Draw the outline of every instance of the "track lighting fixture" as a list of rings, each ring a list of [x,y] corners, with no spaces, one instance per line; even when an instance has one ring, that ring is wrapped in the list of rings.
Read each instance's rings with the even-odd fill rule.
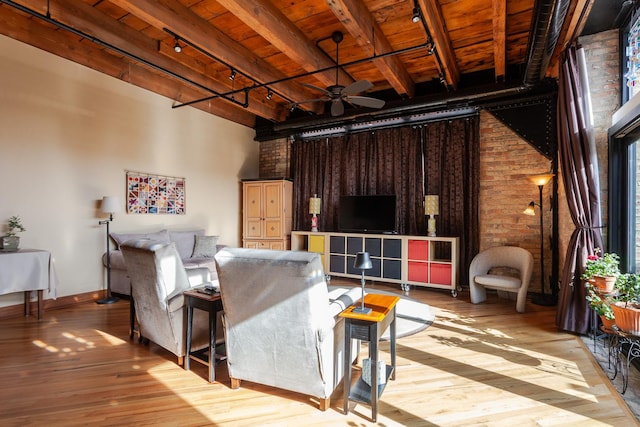
[[[435,49],[436,47],[435,42],[431,41],[430,42],[430,46],[427,52],[427,55],[430,56],[434,54],[435,53]]]
[[[439,78],[440,83],[445,84],[446,82],[446,78],[444,73],[440,73]]]
[[[180,53],[182,52],[182,48],[179,42],[177,37],[176,36],[174,46],[173,48],[176,53]]]
[[[420,16],[420,11],[419,6],[418,8],[417,5],[413,8],[412,22],[415,23],[421,22],[420,21],[421,17]]]
[[[271,89],[268,89],[266,97],[267,100],[271,100],[273,96],[273,93]]]
[[[236,70],[235,69],[231,69],[231,72],[229,76],[229,79],[233,81],[233,79],[234,81],[237,74]]]

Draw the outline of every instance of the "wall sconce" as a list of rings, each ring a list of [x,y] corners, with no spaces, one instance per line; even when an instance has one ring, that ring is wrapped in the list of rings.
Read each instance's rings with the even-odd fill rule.
[[[112,295],[111,292],[110,269],[110,256],[109,233],[109,225],[113,218],[113,214],[120,211],[120,205],[118,200],[116,197],[104,196],[102,200],[101,211],[109,214],[109,218],[98,222],[101,225],[106,225],[106,250],[107,272],[107,292],[106,297],[95,301],[99,304],[111,304],[116,302],[120,299]]]
[[[425,216],[429,215],[429,219],[427,221],[427,235],[432,237],[436,237],[436,223],[434,215],[439,215],[439,195],[426,195],[424,199]]]
[[[352,312],[356,313],[365,314],[369,314],[373,309],[364,306],[365,290],[365,271],[373,268],[369,253],[367,252],[357,252],[354,264],[354,268],[361,270],[361,285],[362,291],[361,306],[353,309]]]
[[[318,198],[316,193],[313,197],[309,199],[309,214],[312,214],[312,218],[311,223],[312,227],[311,232],[318,232],[318,220],[317,216],[321,211],[321,198]]]
[[[544,223],[543,194],[542,196],[543,188],[554,176],[554,174],[541,174],[537,175],[529,176],[530,181],[537,185],[539,190],[539,202],[537,203],[531,201],[523,212],[525,215],[535,215],[535,206],[540,207],[539,235],[540,233],[540,257],[541,263],[540,267],[541,281],[541,294],[532,296],[532,302],[537,305],[550,306],[556,305],[555,296],[545,293],[544,243]]]

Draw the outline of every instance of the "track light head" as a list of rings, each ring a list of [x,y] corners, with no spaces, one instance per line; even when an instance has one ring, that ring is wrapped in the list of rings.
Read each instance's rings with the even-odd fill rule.
[[[266,97],[267,100],[271,100],[273,96],[273,93],[271,89],[268,89]]]
[[[175,40],[174,46],[173,48],[176,53],[180,53],[182,52],[182,48],[177,38]]]
[[[430,56],[434,54],[435,52],[436,47],[435,42],[431,41],[430,42],[430,46],[427,52],[427,55]]]
[[[231,68],[231,72],[229,76],[229,79],[233,81],[233,79],[234,81],[237,74],[236,70],[232,69]]]
[[[440,83],[445,84],[446,84],[446,78],[444,73],[440,73],[439,78]]]
[[[421,19],[420,10],[417,6],[413,8],[412,22],[415,23],[421,22],[420,21]]]

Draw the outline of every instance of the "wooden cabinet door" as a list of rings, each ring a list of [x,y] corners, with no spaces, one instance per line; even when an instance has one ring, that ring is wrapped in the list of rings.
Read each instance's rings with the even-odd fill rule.
[[[244,238],[247,239],[261,238],[263,234],[262,224],[263,226],[263,218],[262,199],[263,187],[261,183],[245,183],[244,188],[244,217],[245,221],[244,228]]]
[[[283,231],[282,227],[283,223],[282,212],[283,212],[282,199],[282,182],[265,182],[263,189],[264,223],[264,238],[283,238]]]

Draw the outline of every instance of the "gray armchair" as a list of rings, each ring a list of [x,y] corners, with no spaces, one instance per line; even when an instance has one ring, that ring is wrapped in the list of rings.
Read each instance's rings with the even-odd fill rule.
[[[469,275],[471,302],[475,304],[486,300],[486,289],[494,289],[502,296],[516,294],[516,311],[521,313],[525,311],[526,298],[533,268],[533,257],[531,253],[523,248],[511,246],[500,246],[488,249],[477,254],[470,264]],[[517,277],[500,274],[492,274],[492,269],[503,267],[517,270]]]
[[[329,407],[331,394],[343,378],[344,320],[338,316],[344,307],[360,298],[360,288],[354,288],[341,295],[334,295],[336,302],[331,302],[319,254],[305,252],[232,248],[225,248],[215,255],[224,310],[223,320],[224,326],[228,368],[232,388],[238,388],[243,380],[284,389],[319,398],[320,409],[325,410]]]
[[[132,295],[135,306],[135,311],[141,335],[177,356],[179,365],[183,365],[185,353],[186,309],[184,291],[207,282],[211,276],[208,268],[185,269],[174,243],[162,242],[144,239],[124,242],[121,247],[131,284]],[[209,346],[208,313],[201,310],[194,310],[192,345],[192,351]],[[216,335],[222,341],[221,331]]]

